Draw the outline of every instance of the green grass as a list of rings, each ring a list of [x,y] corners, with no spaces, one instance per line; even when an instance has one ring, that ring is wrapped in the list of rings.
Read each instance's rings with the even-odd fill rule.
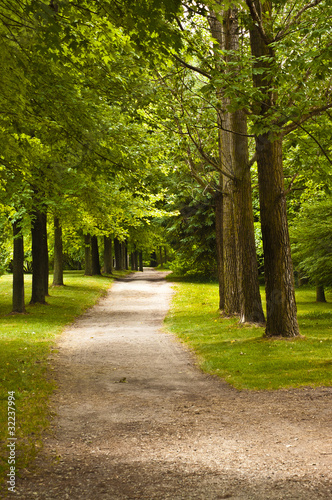
[[[330,303],[319,304],[315,302],[315,290],[307,289],[297,291],[298,316],[301,333],[306,338],[288,340],[263,338],[264,328],[253,326],[239,325],[237,319],[221,318],[217,310],[218,298],[218,284],[182,282],[173,285],[177,292],[173,299],[171,310],[165,321],[166,327],[174,333],[196,353],[202,371],[219,376],[238,389],[250,389],[254,390],[275,389],[305,386],[332,386],[332,319],[331,294],[327,294],[327,299]]]
[[[15,391],[16,413],[16,470],[25,467],[35,455],[41,445],[40,436],[49,423],[50,415],[47,401],[55,386],[51,376],[52,368],[49,358],[57,336],[63,328],[96,302],[99,297],[104,294],[111,284],[113,280],[106,276],[85,277],[81,271],[65,272],[65,286],[50,288],[50,295],[47,299],[47,305],[27,305],[27,315],[10,315],[12,294],[12,275],[7,275],[0,277],[0,483],[4,481],[8,472],[8,431],[7,427],[8,417],[7,409],[8,391]],[[31,275],[25,275],[26,304],[31,299]],[[117,272],[117,276],[126,272]]]

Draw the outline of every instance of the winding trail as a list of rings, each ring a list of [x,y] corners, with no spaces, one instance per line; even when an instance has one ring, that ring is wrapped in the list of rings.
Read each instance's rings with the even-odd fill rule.
[[[267,392],[236,391],[221,381],[202,374],[195,366],[192,357],[173,336],[161,330],[163,318],[167,312],[172,293],[171,287],[164,279],[165,273],[146,268],[144,273],[137,273],[114,283],[107,295],[68,329],[59,339],[59,353],[53,361],[58,385],[52,404],[57,414],[52,433],[45,438],[45,446],[34,467],[24,473],[24,477],[18,481],[16,497],[24,499],[118,500],[135,499],[209,500],[226,498],[250,500],[285,499],[311,500],[332,498],[331,388]]]

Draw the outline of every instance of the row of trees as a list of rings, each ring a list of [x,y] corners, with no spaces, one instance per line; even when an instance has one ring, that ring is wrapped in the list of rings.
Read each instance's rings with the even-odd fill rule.
[[[181,138],[186,161],[196,182],[215,196],[216,216],[216,236],[220,291],[220,309],[227,314],[239,314],[242,322],[263,322],[264,318],[259,293],[253,217],[252,212],[250,167],[255,163],[257,170],[261,228],[263,243],[267,309],[266,336],[299,336],[294,289],[294,277],[288,228],[286,198],[294,189],[306,189],[305,171],[301,171],[298,164],[292,166],[292,176],[285,186],[283,152],[289,136],[295,145],[303,132],[315,143],[316,162],[330,164],[326,140],[322,141],[311,130],[317,127],[317,117],[325,121],[332,103],[331,94],[330,22],[327,13],[331,10],[325,1],[297,2],[296,7],[289,2],[247,1],[245,6],[239,2],[183,2],[182,17],[176,16],[178,28],[184,41],[181,50],[172,53],[176,63],[174,73],[158,71],[160,84],[168,91],[170,105],[166,116],[167,124],[173,116],[173,129]],[[250,159],[248,138],[253,142],[252,155]],[[310,29],[314,19],[315,30]]]
[[[163,241],[162,233],[151,228],[151,219],[163,215],[164,182],[170,167],[159,149],[164,140],[161,133],[153,136],[139,117],[137,112],[152,91],[151,83],[144,74],[144,65],[135,64],[137,57],[128,38],[104,17],[87,12],[82,15],[69,5],[40,2],[8,2],[0,6],[0,35],[3,47],[1,54],[3,71],[0,96],[2,109],[1,128],[3,149],[1,154],[2,174],[1,206],[3,216],[12,222],[14,239],[13,268],[13,312],[24,312],[24,252],[23,237],[31,241],[33,279],[31,303],[44,303],[48,290],[49,255],[47,229],[47,220],[54,220],[54,284],[62,284],[62,228],[76,239],[85,236],[86,274],[99,274],[97,237],[104,238],[105,246],[104,263],[109,273],[111,256],[110,241],[114,235],[114,250],[119,253],[125,241],[129,241],[135,256],[149,245],[153,248]],[[116,255],[117,267],[121,268],[122,256]]]
[[[1,196],[2,209],[12,220],[16,246],[27,225],[32,225],[33,279],[46,267],[45,232],[47,213],[55,218],[55,229],[65,225],[92,237],[130,239],[133,245],[148,244],[159,226],[159,244],[180,235],[202,261],[208,259],[216,263],[220,295],[219,308],[226,315],[239,315],[241,322],[265,322],[259,290],[257,258],[257,234],[262,231],[267,308],[266,336],[299,336],[294,289],[294,277],[288,225],[291,216],[298,251],[296,263],[320,285],[329,285],[321,266],[319,273],[305,256],[307,238],[301,241],[299,218],[311,211],[304,208],[299,216],[303,199],[309,203],[319,194],[324,201],[330,185],[329,156],[331,85],[330,4],[325,0],[291,2],[287,0],[269,1],[254,0],[226,2],[219,0],[112,1],[108,0],[73,2],[69,0],[50,2],[24,0],[19,5],[9,0],[0,9],[0,36],[5,49],[1,55],[4,72],[0,90],[3,152],[1,158],[3,176]],[[194,224],[197,231],[187,230]]]

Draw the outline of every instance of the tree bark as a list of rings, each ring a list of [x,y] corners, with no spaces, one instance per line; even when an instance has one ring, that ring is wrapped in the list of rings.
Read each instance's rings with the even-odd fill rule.
[[[153,251],[150,256],[150,267],[157,267],[158,263],[157,265],[157,256],[155,251]]]
[[[86,234],[85,236],[84,234],[85,254],[85,275],[87,276],[91,276],[92,274],[92,267],[91,248],[91,236],[90,234]]]
[[[316,302],[320,302],[323,303],[327,302],[326,299],[325,295],[324,286],[320,285],[317,285],[316,288]]]
[[[295,297],[295,290],[293,269],[288,228],[286,202],[284,190],[284,184],[282,158],[282,141],[277,139],[272,142],[267,135],[257,136],[256,143],[259,187],[261,222],[264,256],[264,263],[267,311],[266,336],[275,336],[294,337],[299,335]]]
[[[139,267],[138,260],[138,252],[135,248],[134,255],[134,270],[137,271],[138,271]]]
[[[248,155],[247,124],[246,116],[241,109],[232,113],[232,126],[231,130],[235,133],[232,135],[233,149],[233,167],[235,176],[234,197],[235,224],[237,229],[237,236],[239,256],[239,272],[240,322],[244,322],[263,324],[265,320],[260,292],[258,274],[258,266],[255,243],[254,223],[252,203],[251,178]]]
[[[36,209],[33,214],[33,220],[31,232],[32,238],[32,266],[33,270],[32,283],[32,295],[30,303],[31,304],[39,303],[46,304],[45,298],[48,292],[47,282],[48,284],[48,264],[47,241],[47,218],[46,213],[38,209]]]
[[[53,282],[53,286],[64,286],[63,277],[63,254],[62,231],[62,227],[59,218],[55,216],[54,219],[54,261]]]
[[[104,236],[104,272],[107,274],[112,274],[113,270],[113,266],[112,245],[112,238],[108,236]]]
[[[123,255],[123,268],[126,270],[128,270],[129,266],[128,259],[128,251],[127,242],[123,242],[122,244],[123,250],[122,249]]]
[[[21,230],[21,220],[17,220],[13,222],[13,286],[12,309],[12,313],[25,313],[24,288],[24,251],[23,236]]]
[[[300,335],[297,316],[293,267],[291,256],[284,183],[282,152],[282,140],[271,132],[256,136],[256,150],[258,174],[262,236],[263,242],[267,317],[265,336],[270,337],[278,336],[289,337],[295,337]],[[254,67],[260,67],[264,71],[253,74],[254,85],[259,88],[264,97],[257,107],[256,111],[264,120],[274,107],[276,100],[275,91],[271,90],[273,70],[271,60],[275,59],[273,48],[266,43],[254,22],[250,31],[251,52],[256,59]],[[265,12],[269,12],[272,6],[271,2],[265,2],[263,9],[260,0],[255,0],[255,7],[260,18],[264,20]],[[264,60],[258,59],[267,55]]]
[[[91,268],[92,272],[92,275],[101,275],[100,261],[99,256],[98,241],[97,236],[93,235],[92,237],[91,235],[91,260],[92,264]]]
[[[45,296],[49,296],[49,258],[48,247],[47,226],[47,214],[45,211],[44,216],[44,232],[45,236],[43,239],[43,248],[44,256],[43,260],[44,264],[44,278]]]
[[[162,246],[159,247],[159,251],[160,265],[161,269],[163,269],[163,257]]]
[[[118,271],[123,269],[122,264],[122,258],[121,245],[118,239],[119,238],[114,238],[114,244],[115,262],[115,270]]]
[[[139,251],[139,271],[142,272],[143,272],[143,252],[141,251]]]

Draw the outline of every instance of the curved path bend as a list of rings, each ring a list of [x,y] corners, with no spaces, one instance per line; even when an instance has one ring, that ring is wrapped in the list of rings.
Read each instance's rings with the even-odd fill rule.
[[[24,499],[116,500],[135,499],[210,500],[227,498],[248,500],[285,499],[311,500],[332,498],[331,471],[331,388],[268,392],[238,392],[221,381],[205,375],[196,368],[192,357],[174,337],[161,329],[163,319],[168,309],[172,293],[171,287],[164,279],[165,273],[146,268],[144,273],[137,273],[114,283],[104,298],[66,330],[59,340],[59,353],[54,361],[58,389],[53,397],[52,405],[57,415],[53,423],[53,431],[45,440],[45,446],[36,463],[17,483],[17,497]]]

